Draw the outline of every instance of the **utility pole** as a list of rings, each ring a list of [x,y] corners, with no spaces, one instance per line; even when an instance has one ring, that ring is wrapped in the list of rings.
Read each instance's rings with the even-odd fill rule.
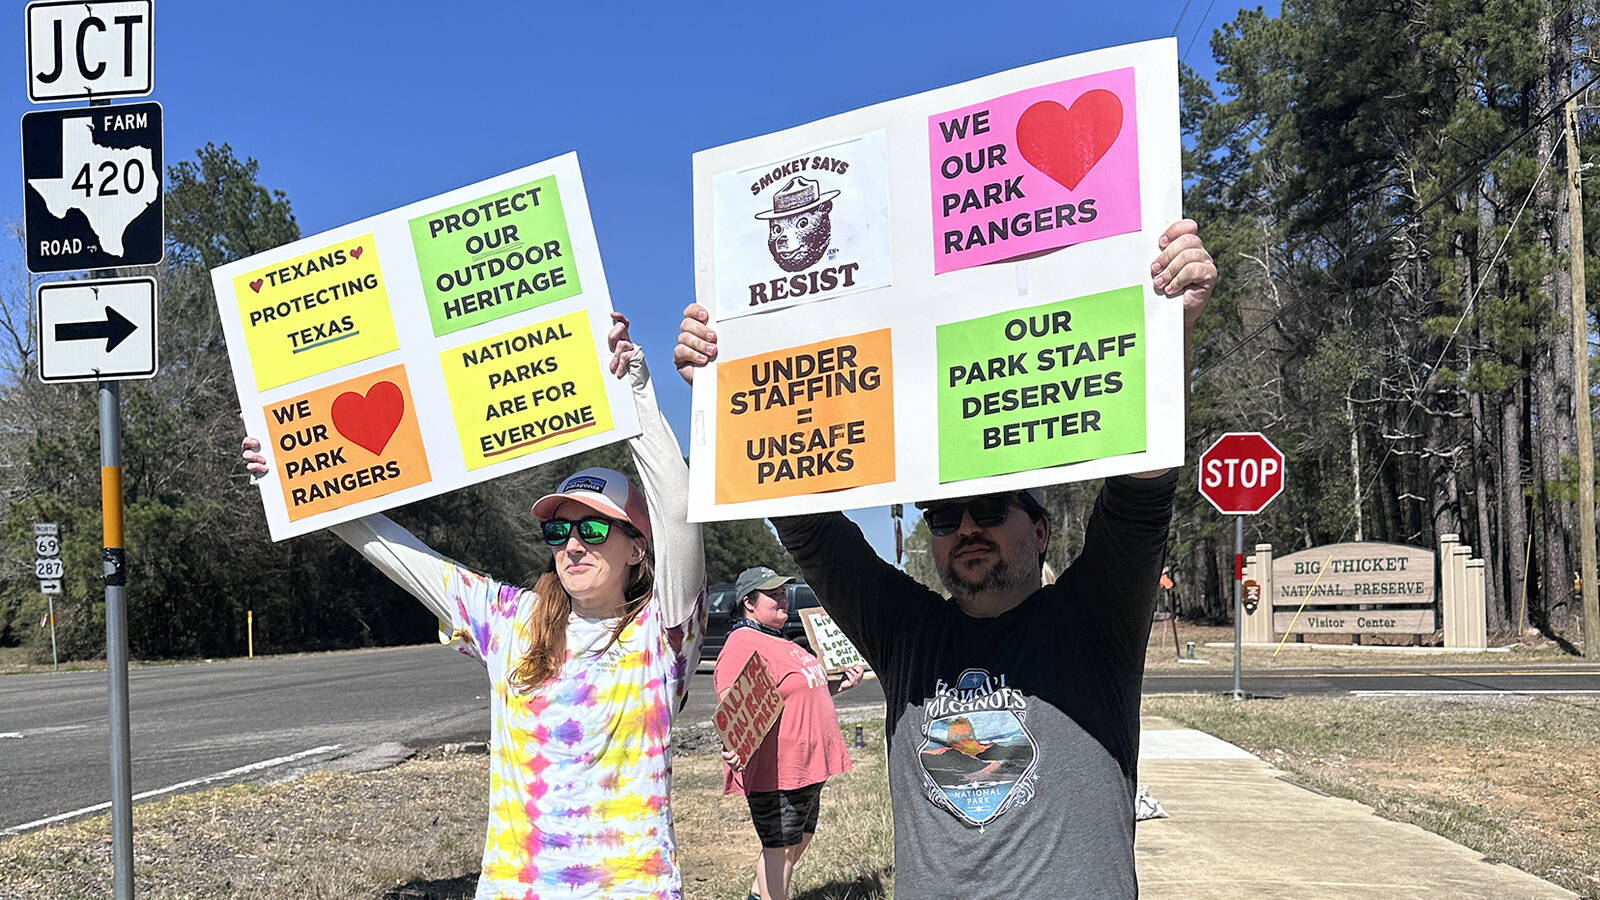
[[[1565,104],[1565,135],[1567,164],[1570,237],[1569,248],[1572,288],[1572,316],[1577,436],[1578,440],[1581,597],[1585,656],[1600,660],[1600,592],[1597,577],[1593,442],[1588,373],[1588,334],[1584,256],[1585,252],[1582,206],[1581,170],[1577,138],[1577,98],[1571,97]]]

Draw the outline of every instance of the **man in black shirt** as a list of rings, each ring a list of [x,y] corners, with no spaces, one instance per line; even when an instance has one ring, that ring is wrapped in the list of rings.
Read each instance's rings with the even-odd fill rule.
[[[1040,567],[1052,525],[1036,489],[920,503],[930,530],[932,555],[951,597],[949,602],[876,556],[856,526],[838,513],[777,518],[773,524],[821,602],[882,679],[887,703],[888,770],[894,817],[897,894],[912,897],[1037,897],[1136,898],[1133,855],[1135,778],[1139,737],[1138,716],[1145,647],[1155,606],[1177,474],[1170,470],[1107,479],[1087,524],[1083,551],[1053,585],[1041,585]],[[1156,289],[1184,303],[1185,346],[1218,276],[1191,220],[1169,226],[1150,269]],[[687,381],[717,353],[706,310],[693,304],[686,311],[674,360]]]

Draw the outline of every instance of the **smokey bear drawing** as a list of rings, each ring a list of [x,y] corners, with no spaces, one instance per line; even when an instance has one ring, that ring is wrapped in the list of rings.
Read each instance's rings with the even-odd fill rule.
[[[831,238],[831,214],[834,198],[841,194],[838,190],[822,192],[817,181],[797,175],[774,193],[772,210],[756,213],[755,218],[769,222],[768,246],[773,259],[785,272],[803,271],[818,261],[828,249]]]

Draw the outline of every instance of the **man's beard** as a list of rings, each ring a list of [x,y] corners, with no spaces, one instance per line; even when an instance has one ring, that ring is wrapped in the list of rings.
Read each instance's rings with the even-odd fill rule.
[[[956,597],[969,596],[989,591],[1037,584],[1032,580],[1037,577],[1024,566],[1014,565],[995,542],[974,536],[962,541],[952,548],[948,558],[936,566],[943,585]],[[986,547],[995,552],[995,559],[989,567],[975,578],[967,578],[959,573],[955,562],[958,552],[972,546]]]

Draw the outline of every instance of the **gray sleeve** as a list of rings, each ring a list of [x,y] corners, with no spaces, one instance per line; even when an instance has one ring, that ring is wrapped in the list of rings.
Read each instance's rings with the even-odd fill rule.
[[[661,600],[665,625],[680,626],[696,618],[705,584],[704,552],[701,526],[688,522],[689,473],[673,431],[660,411],[642,351],[634,351],[628,373],[641,433],[628,441],[649,510],[653,540],[656,591]]]
[[[512,618],[518,605],[534,595],[511,586],[507,586],[438,554],[401,526],[381,514],[331,526],[330,530],[353,547],[389,578],[423,603],[441,622],[448,623],[453,642],[482,661],[494,646],[494,635],[504,619]],[[517,602],[494,602],[503,593]]]

